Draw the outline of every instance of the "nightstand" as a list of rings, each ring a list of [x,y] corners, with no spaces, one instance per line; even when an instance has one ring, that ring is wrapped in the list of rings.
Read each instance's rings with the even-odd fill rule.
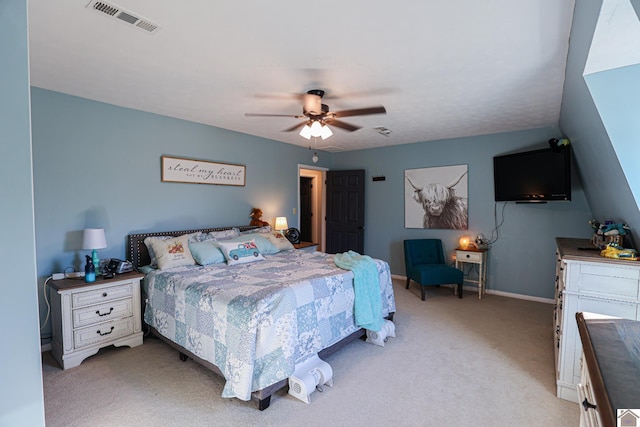
[[[456,255],[455,267],[462,270],[462,264],[467,263],[478,265],[478,279],[476,280],[464,278],[465,281],[476,283],[478,286],[478,295],[480,300],[485,292],[486,282],[487,260],[487,249],[478,249],[472,248],[464,249],[459,248],[455,249]]]
[[[85,283],[83,278],[50,281],[49,286],[53,289],[51,300],[52,324],[52,354],[64,370],[76,367],[86,358],[97,353],[99,349],[110,345],[133,347],[142,344],[141,315],[140,282],[144,275],[136,272],[120,274],[111,279],[104,279],[101,275],[93,283]]]
[[[318,244],[317,243],[309,242],[299,242],[301,243],[293,244],[293,245],[295,249],[300,249],[309,252],[313,252],[317,251]]]

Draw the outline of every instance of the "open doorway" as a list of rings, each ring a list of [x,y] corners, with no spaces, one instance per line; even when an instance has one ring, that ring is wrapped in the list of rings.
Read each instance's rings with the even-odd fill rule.
[[[325,196],[325,173],[327,169],[303,165],[299,165],[298,184],[298,205],[299,219],[298,224],[300,231],[301,241],[310,241],[318,244],[318,250],[325,252]]]

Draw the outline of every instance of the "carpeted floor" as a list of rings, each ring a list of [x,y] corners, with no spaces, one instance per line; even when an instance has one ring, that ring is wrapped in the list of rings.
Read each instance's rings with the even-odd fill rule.
[[[428,288],[426,301],[421,301],[418,285],[406,291],[402,281],[394,280],[397,310],[395,319],[397,338],[391,338],[383,348],[358,340],[325,360],[333,367],[335,385],[313,394],[308,405],[282,391],[272,397],[271,406],[264,412],[257,411],[255,403],[220,398],[224,381],[192,361],[181,362],[176,352],[156,338],[146,338],[144,344],[135,348],[105,348],[73,369],[62,371],[49,353],[43,353],[43,371],[46,424],[50,426],[371,426],[387,425],[408,426],[570,426],[579,424],[579,405],[556,398],[552,338],[552,305],[489,295],[479,301],[474,293],[466,292],[463,299],[454,297],[450,288]]]

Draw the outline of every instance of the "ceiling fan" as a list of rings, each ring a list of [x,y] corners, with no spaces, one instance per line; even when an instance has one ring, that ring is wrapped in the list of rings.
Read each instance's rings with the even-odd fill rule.
[[[300,135],[308,139],[312,136],[321,136],[324,140],[333,133],[328,129],[327,124],[337,127],[350,132],[360,129],[360,127],[337,119],[345,117],[378,114],[386,114],[386,110],[384,106],[378,106],[363,108],[338,111],[330,111],[329,106],[321,102],[326,91],[317,89],[311,89],[301,96],[303,103],[303,108],[302,115],[271,114],[257,113],[244,113],[248,117],[289,117],[306,120],[287,129],[284,129],[285,133],[301,129]]]

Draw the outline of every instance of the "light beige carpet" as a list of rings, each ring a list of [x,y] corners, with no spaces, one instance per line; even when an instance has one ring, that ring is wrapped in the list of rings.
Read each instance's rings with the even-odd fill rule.
[[[46,422],[48,426],[377,426],[577,426],[579,422],[579,405],[559,399],[555,395],[551,305],[490,295],[478,301],[477,294],[466,292],[463,299],[454,297],[450,288],[428,288],[426,301],[421,301],[417,284],[405,291],[403,282],[394,280],[397,310],[395,319],[397,337],[389,339],[385,347],[378,347],[358,340],[325,360],[333,367],[335,385],[313,394],[308,405],[282,391],[272,397],[271,406],[263,412],[257,411],[255,403],[220,398],[224,381],[192,361],[181,362],[176,351],[154,338],[146,338],[143,345],[135,348],[106,348],[77,367],[63,372],[48,352],[43,354],[43,370]]]

